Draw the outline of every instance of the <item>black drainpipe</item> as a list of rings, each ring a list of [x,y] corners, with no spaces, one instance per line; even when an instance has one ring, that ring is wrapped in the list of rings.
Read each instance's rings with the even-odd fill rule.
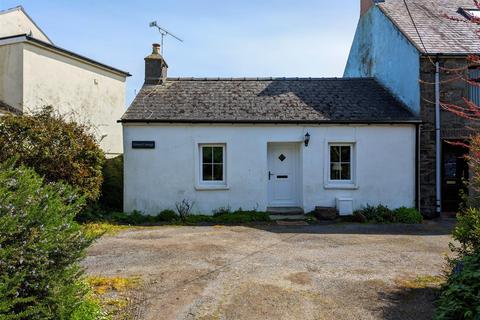
[[[420,211],[420,183],[419,179],[420,179],[419,173],[420,161],[420,124],[416,124],[416,128],[415,149],[415,206],[418,211]]]

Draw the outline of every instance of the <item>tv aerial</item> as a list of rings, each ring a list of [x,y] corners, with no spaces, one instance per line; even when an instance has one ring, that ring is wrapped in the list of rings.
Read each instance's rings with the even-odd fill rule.
[[[169,31],[164,28],[159,26],[156,20],[152,22],[150,22],[149,26],[153,28],[157,28],[159,32],[161,35],[161,53],[163,56],[164,44],[164,37],[166,36],[170,36],[177,40],[181,42],[183,42],[184,41]]]

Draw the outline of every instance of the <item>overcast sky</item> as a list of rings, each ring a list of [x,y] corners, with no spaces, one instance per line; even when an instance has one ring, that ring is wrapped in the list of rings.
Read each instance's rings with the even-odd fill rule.
[[[358,20],[360,0],[195,0],[29,0],[19,1],[9,0],[0,0],[0,10],[23,4],[25,9],[56,45],[129,72],[133,75],[127,82],[127,102],[131,101],[143,82],[144,70],[143,58],[151,52],[151,43],[160,41],[159,32],[147,26],[150,21],[157,20],[159,24],[184,39],[183,44],[171,38],[166,39],[164,55],[169,65],[169,76],[220,77],[262,77],[266,76],[293,77],[341,77]]]

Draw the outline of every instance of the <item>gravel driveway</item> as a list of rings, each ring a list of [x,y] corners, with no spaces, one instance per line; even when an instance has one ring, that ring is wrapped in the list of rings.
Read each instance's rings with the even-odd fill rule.
[[[197,227],[158,227],[127,230],[115,236],[104,237],[89,249],[88,256],[84,262],[88,274],[103,276],[140,276],[143,280],[143,286],[134,300],[133,314],[135,319],[362,319],[431,319],[433,290],[401,286],[402,281],[418,277],[440,275],[450,239],[451,222],[430,222],[419,226],[391,225],[368,225],[346,224],[336,225],[233,227],[227,226]]]

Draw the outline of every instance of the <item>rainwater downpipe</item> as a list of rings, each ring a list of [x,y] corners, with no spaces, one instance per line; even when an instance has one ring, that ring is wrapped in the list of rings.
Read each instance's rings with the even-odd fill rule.
[[[441,120],[440,97],[440,64],[438,56],[436,61],[435,82],[435,128],[436,150],[436,212],[439,216],[442,210],[441,205],[442,205],[441,201],[442,197],[441,192],[441,147],[442,149],[441,140]]]

